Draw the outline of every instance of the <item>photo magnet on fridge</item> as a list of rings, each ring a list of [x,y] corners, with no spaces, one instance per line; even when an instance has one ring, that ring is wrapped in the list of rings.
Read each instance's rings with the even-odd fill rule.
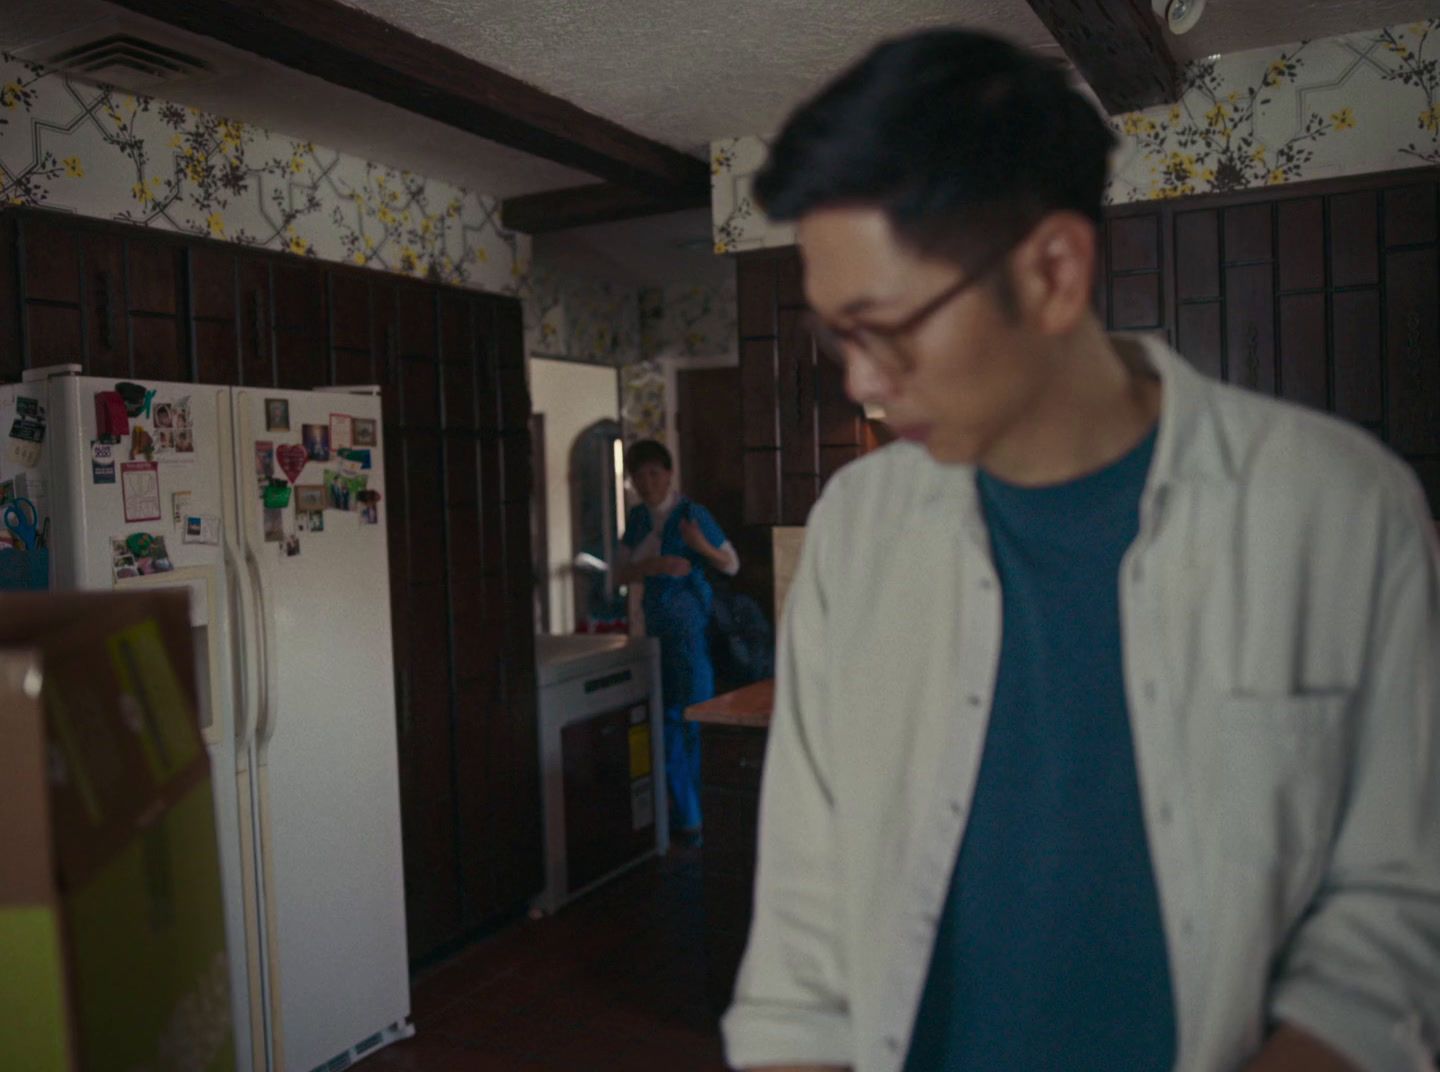
[[[184,530],[182,540],[186,544],[194,544],[215,545],[219,543],[219,535],[220,519],[214,516],[206,515],[192,515],[185,518]]]
[[[329,419],[331,449],[338,451],[350,448],[353,443],[353,418],[348,415],[331,413]]]
[[[320,424],[302,424],[302,440],[310,460],[319,461],[326,461],[330,459],[331,444],[330,439],[330,426]]]
[[[326,497],[325,486],[318,484],[308,484],[306,485],[295,485],[295,503],[297,512],[306,513],[314,513],[323,511],[326,507]]]
[[[378,446],[378,432],[376,420],[371,418],[353,418],[353,447],[371,447]]]
[[[283,545],[284,553],[286,557],[294,557],[300,555],[300,542],[297,534],[291,533],[284,538]]]
[[[284,536],[283,525],[283,510],[267,508],[263,510],[264,542],[281,542]]]
[[[289,408],[288,399],[265,399],[266,430],[275,430],[290,431]]]

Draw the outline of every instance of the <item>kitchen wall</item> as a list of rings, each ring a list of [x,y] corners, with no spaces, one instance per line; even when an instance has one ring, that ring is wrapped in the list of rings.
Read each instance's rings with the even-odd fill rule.
[[[1184,94],[1178,104],[1111,118],[1110,123],[1121,143],[1113,159],[1108,201],[1114,204],[1440,164],[1440,18],[1412,24],[1229,55],[1192,63],[1184,73]],[[766,138],[745,135],[712,143],[712,210],[715,251],[721,253],[793,244],[793,229],[768,222],[750,199],[750,182],[767,154]]]
[[[96,88],[0,54],[0,203],[42,207],[348,263],[500,293],[524,294],[529,270],[530,238],[499,226],[499,203],[483,192],[362,159],[275,132],[157,99]]]

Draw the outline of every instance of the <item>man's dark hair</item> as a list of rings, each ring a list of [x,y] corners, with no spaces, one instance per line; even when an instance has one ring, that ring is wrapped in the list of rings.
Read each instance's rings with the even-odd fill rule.
[[[773,220],[792,221],[820,208],[846,204],[869,205],[884,209],[899,240],[923,256],[943,256],[969,268],[1020,239],[1047,213],[1069,209],[1099,223],[1113,135],[1092,104],[1071,86],[1060,66],[992,36],[953,29],[923,32],[882,43],[797,110],[786,123],[754,185],[756,199]]]
[[[657,464],[668,470],[673,470],[673,461],[670,451],[661,443],[651,438],[635,442],[629,449],[626,456],[626,467],[629,472],[634,473],[644,465],[652,463]]]

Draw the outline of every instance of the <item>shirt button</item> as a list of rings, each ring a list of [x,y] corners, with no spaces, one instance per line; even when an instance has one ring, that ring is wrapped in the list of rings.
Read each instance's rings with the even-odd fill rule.
[[[1184,937],[1188,939],[1193,937],[1195,932],[1195,926],[1192,918],[1186,916],[1181,923],[1181,932]]]
[[[951,800],[949,806],[953,815],[958,816],[962,815],[964,811],[964,806],[960,800]]]
[[[887,1036],[884,1040],[884,1044],[891,1052],[895,1052],[899,1050],[899,1039],[893,1036]]]
[[[994,584],[991,578],[987,576],[982,578],[980,582],[980,586],[983,590],[988,591],[993,590]]]
[[[1159,817],[1162,823],[1169,824],[1173,819],[1173,811],[1170,802],[1166,801],[1161,803],[1159,810]]]
[[[973,707],[979,707],[982,703],[982,698],[977,694],[971,694],[966,698],[969,705]]]
[[[1148,680],[1143,683],[1142,692],[1143,697],[1147,703],[1152,703],[1156,700],[1157,690],[1154,680]]]
[[[1137,583],[1141,582],[1143,578],[1143,569],[1142,564],[1137,560],[1132,567],[1132,578]]]

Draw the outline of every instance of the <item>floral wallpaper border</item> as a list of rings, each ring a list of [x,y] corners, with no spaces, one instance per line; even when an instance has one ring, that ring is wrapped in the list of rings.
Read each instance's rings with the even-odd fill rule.
[[[1114,204],[1440,164],[1440,18],[1199,61],[1186,67],[1182,99],[1173,105],[1114,117],[1110,121],[1121,143],[1113,158],[1107,201]],[[717,254],[793,244],[793,228],[768,222],[751,200],[750,183],[769,151],[765,139],[749,135],[712,143],[712,221]]]
[[[530,258],[530,238],[500,227],[498,200],[470,189],[387,166],[174,103],[83,83],[0,53],[0,204],[37,206],[373,268],[494,292],[524,294]]]

